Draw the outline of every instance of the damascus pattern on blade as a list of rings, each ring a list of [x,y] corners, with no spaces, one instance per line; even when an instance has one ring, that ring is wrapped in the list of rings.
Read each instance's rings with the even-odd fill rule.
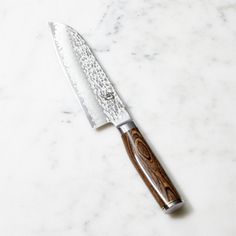
[[[86,78],[83,76],[84,74],[81,67],[76,58],[67,30],[67,26],[59,23],[48,22],[52,32],[54,44],[58,57],[66,76],[69,80],[70,84],[74,91],[76,96],[79,100],[83,110],[84,110],[87,117],[90,123],[93,128],[98,128],[104,125],[110,121],[108,119],[104,113],[102,107],[98,103],[92,91]]]
[[[94,93],[95,97],[99,104],[102,108],[109,121],[117,125],[130,119],[129,115],[126,110],[124,105],[107,76],[100,65],[89,47],[86,43],[84,39],[79,35],[80,34],[68,25],[66,30],[69,36],[70,41],[76,58],[79,62],[87,80],[88,80],[90,87]]]

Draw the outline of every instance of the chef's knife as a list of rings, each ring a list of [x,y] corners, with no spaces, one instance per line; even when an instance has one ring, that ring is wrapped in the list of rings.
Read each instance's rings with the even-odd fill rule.
[[[70,26],[62,24],[49,22],[49,25],[51,29],[56,50],[65,73],[69,80],[93,128],[98,128],[108,123],[112,123],[120,132],[129,157],[138,172],[162,209],[167,213],[172,213],[183,205],[182,199],[165,171],[135,124],[125,107],[122,101],[105,72],[94,55],[92,51],[86,42],[78,32]]]

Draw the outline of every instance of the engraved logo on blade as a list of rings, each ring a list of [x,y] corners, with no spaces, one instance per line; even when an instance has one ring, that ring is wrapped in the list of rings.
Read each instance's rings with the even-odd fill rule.
[[[106,90],[108,91],[101,91],[100,96],[107,100],[111,100],[114,99],[114,95],[113,91]]]

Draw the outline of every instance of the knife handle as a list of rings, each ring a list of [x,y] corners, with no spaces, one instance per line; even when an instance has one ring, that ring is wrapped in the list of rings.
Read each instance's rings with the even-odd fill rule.
[[[140,132],[132,120],[126,123],[118,127],[118,128],[121,133],[124,144],[127,152],[131,161],[147,186],[158,203],[163,210],[167,213],[172,213],[183,205],[183,202],[179,194],[170,179],[167,175],[165,171],[156,157]]]

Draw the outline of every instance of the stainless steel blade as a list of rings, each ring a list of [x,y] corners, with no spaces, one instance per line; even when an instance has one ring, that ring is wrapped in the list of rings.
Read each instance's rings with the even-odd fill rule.
[[[109,122],[113,123],[116,126],[118,126],[132,119],[125,108],[124,104],[120,98],[105,72],[102,68],[98,61],[85,41],[79,33],[71,27],[63,24],[55,23],[49,23],[52,32],[57,53],[60,59],[61,63],[66,75],[68,78],[92,126],[93,127],[97,128]]]

